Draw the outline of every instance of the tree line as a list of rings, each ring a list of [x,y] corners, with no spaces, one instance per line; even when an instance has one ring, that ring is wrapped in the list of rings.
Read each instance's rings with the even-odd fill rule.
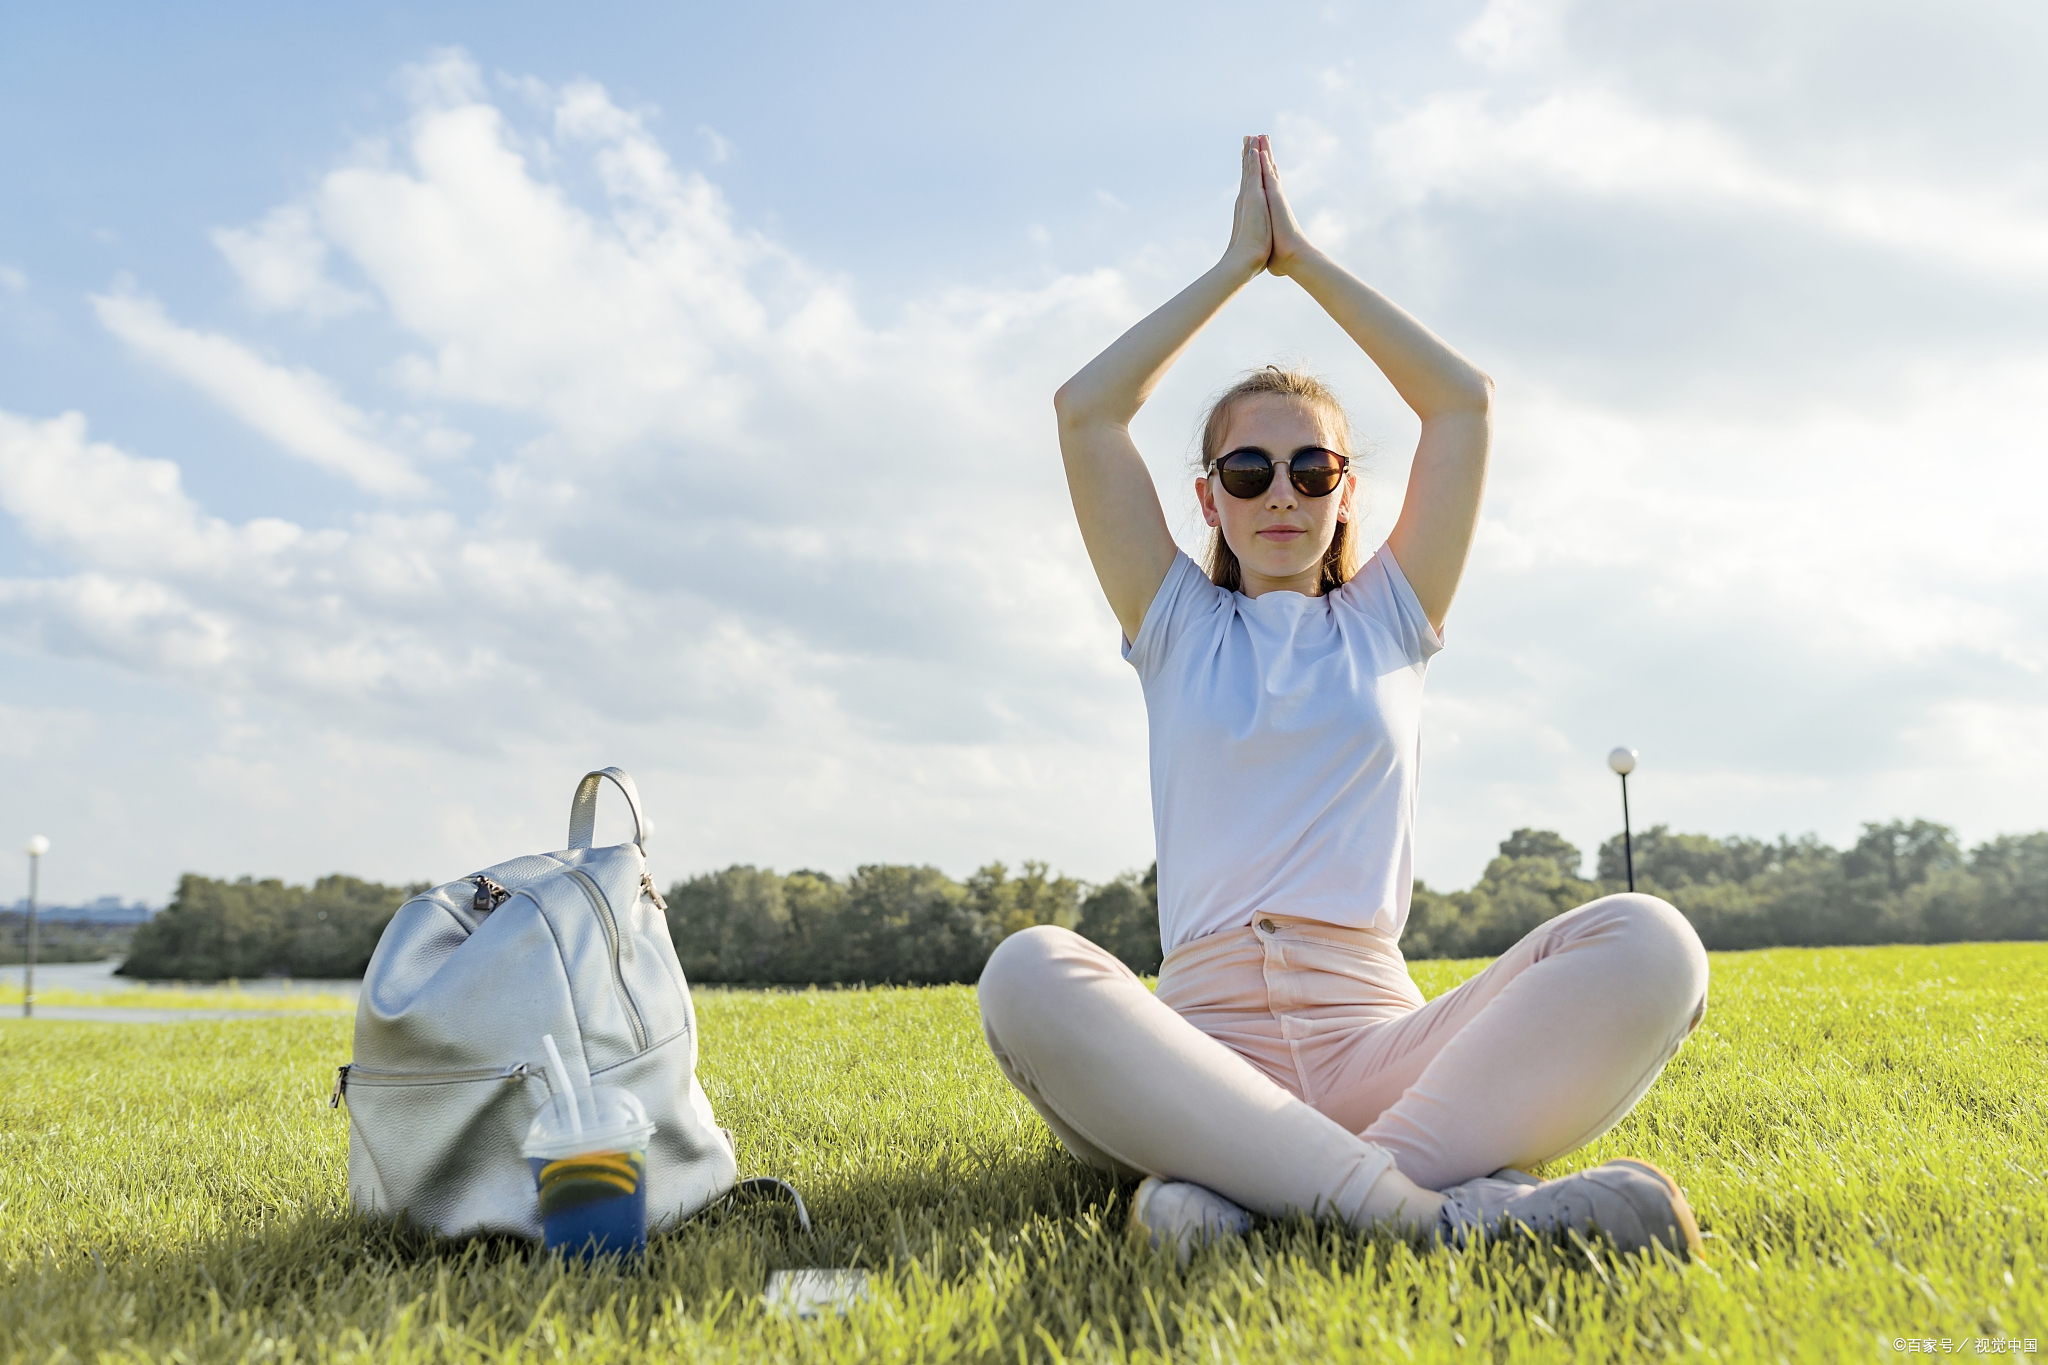
[[[1142,975],[1159,969],[1156,868],[1089,885],[1027,860],[1017,874],[994,862],[960,882],[929,866],[870,864],[847,876],[735,866],[675,882],[666,893],[668,924],[687,977],[694,982],[744,984],[926,984],[973,981],[1001,938],[1035,924],[1066,926],[1105,946]],[[1811,836],[1767,840],[1674,833],[1662,824],[1634,836],[1636,888],[1667,898],[1693,923],[1709,950],[1856,944],[2048,939],[2048,832],[2002,836],[1965,851],[1945,825],[1915,820],[1868,824],[1852,847],[1838,850]],[[123,974],[151,979],[360,975],[384,926],[405,898],[424,886],[387,886],[337,874],[303,887],[246,878],[231,882],[187,874],[167,909],[138,929]],[[1554,832],[1522,828],[1511,835],[1471,889],[1438,893],[1418,880],[1402,947],[1408,958],[1493,956],[1545,920],[1626,885],[1624,842],[1619,834],[1599,847],[1590,879],[1580,850]]]
[[[136,929],[130,951],[117,974],[145,979],[207,981],[275,975],[314,978],[361,977],[381,933],[403,901],[429,885],[392,886],[334,874],[306,886],[288,885],[278,879],[226,881],[187,873],[166,908]]]
[[[1668,899],[1688,918],[1710,951],[1773,947],[2048,939],[2048,832],[2000,836],[1965,852],[1949,827],[1918,819],[1867,824],[1849,849],[1836,849],[1811,836],[1768,840],[1673,833],[1663,824],[1634,835],[1635,888]],[[1556,833],[1523,828],[1503,842],[1478,883],[1467,891],[1435,892],[1418,881],[1402,947],[1409,958],[1495,956],[1537,924],[1597,896],[1626,889],[1624,836],[1616,835],[1597,849],[1593,878],[1581,877],[1582,853]]]
[[[136,924],[99,922],[38,916],[37,935],[37,962],[51,964],[101,961],[128,951]],[[26,962],[28,934],[27,915],[22,911],[0,911],[0,965],[18,965]]]

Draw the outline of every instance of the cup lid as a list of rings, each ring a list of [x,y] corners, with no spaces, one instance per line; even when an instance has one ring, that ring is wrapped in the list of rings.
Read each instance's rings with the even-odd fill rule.
[[[580,1096],[554,1094],[544,1103],[528,1131],[521,1150],[526,1157],[553,1158],[608,1148],[643,1146],[656,1127],[648,1118],[643,1102],[630,1091],[614,1086],[597,1086]],[[571,1119],[571,1104],[576,1104],[575,1113],[580,1122],[581,1133]]]

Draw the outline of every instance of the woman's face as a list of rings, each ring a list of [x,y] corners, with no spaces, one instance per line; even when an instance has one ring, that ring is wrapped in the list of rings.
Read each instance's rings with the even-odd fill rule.
[[[1320,577],[1320,565],[1341,521],[1348,519],[1357,476],[1348,473],[1338,491],[1318,499],[1300,495],[1282,470],[1278,470],[1263,494],[1241,499],[1226,493],[1212,473],[1197,479],[1197,493],[1208,525],[1219,528],[1240,563],[1246,595],[1282,588],[1314,594]],[[1220,453],[1254,446],[1280,462],[1307,446],[1333,446],[1333,438],[1312,405],[1283,395],[1257,394],[1233,403]]]

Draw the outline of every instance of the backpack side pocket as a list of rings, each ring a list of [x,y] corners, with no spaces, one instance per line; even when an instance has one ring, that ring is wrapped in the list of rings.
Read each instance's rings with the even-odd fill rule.
[[[338,1077],[336,1097],[345,1098],[350,1112],[350,1198],[357,1208],[381,1216],[407,1215],[418,1224],[452,1235],[494,1231],[536,1238],[540,1231],[536,1198],[525,1161],[518,1151],[519,1140],[547,1094],[541,1068],[521,1064],[451,1070],[386,1071],[352,1064]]]

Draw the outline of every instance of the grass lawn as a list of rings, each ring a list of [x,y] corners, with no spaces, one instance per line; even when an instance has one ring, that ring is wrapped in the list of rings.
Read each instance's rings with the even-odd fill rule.
[[[1717,954],[1708,1019],[1635,1112],[1610,1135],[1547,1173],[1630,1153],[1660,1163],[1687,1187],[1708,1241],[1700,1264],[1630,1263],[1525,1241],[1454,1255],[1292,1220],[1199,1255],[1186,1270],[1122,1236],[1127,1189],[1068,1160],[985,1055],[971,989],[699,994],[706,1080],[720,1119],[738,1134],[743,1171],[782,1174],[801,1186],[817,1221],[808,1237],[771,1204],[712,1215],[655,1244],[641,1269],[568,1267],[512,1242],[439,1244],[350,1217],[345,1206],[346,1120],[326,1107],[335,1065],[349,1056],[349,1017],[317,1016],[146,1025],[4,1021],[0,1034],[0,1360],[811,1360],[1643,1358],[1898,1359],[1902,1336],[1974,1356],[1999,1338],[2048,1339],[2048,943]],[[874,1292],[843,1318],[788,1320],[758,1302],[771,1269],[867,1266]],[[1480,964],[1418,963],[1417,980],[1434,995]]]

